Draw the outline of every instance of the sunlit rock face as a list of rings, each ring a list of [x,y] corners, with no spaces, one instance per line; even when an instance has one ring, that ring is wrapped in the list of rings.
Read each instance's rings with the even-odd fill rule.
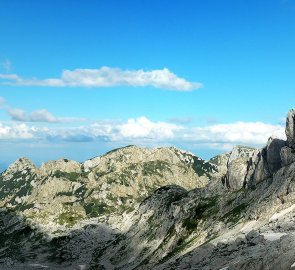
[[[32,162],[25,158],[17,159],[0,177],[0,269],[143,269],[258,269],[292,269],[295,264],[295,184],[294,109],[288,113],[286,124],[287,141],[271,137],[261,150],[243,146],[234,147],[231,152],[214,157],[207,162],[188,152],[171,147],[150,149],[131,146],[120,148],[81,163],[65,159],[47,162],[36,168]]]
[[[286,132],[287,142],[288,146],[294,149],[295,149],[295,109],[293,109],[288,112],[288,113],[286,121]]]
[[[120,231],[131,226],[130,222],[123,221],[124,217],[132,214],[142,201],[160,187],[168,185],[177,185],[189,190],[205,187],[218,172],[216,165],[205,161],[188,152],[173,148],[161,148],[151,149],[130,146],[111,151],[102,156],[93,158],[82,163],[65,159],[61,159],[44,163],[38,168],[29,160],[25,158],[19,158],[0,176],[0,205],[5,213],[8,211],[14,214],[12,219],[17,223],[15,234],[18,228],[30,228],[40,239],[37,245],[34,238],[27,242],[28,248],[28,253],[37,251],[32,251],[34,246],[42,246],[44,241],[47,257],[56,256],[64,261],[80,259],[90,261],[91,250],[97,247],[97,243],[108,241]],[[52,253],[51,243],[56,243],[60,253]],[[7,261],[14,261],[19,259],[17,253]],[[85,256],[86,250],[90,255]],[[63,248],[67,250],[65,254]]]

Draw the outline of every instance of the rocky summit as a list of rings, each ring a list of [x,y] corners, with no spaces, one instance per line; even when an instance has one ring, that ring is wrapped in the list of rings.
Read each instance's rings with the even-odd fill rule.
[[[0,175],[0,269],[154,269],[182,269],[227,270],[242,269],[252,270],[269,269],[295,269],[295,109],[288,113],[286,124],[286,141],[271,137],[262,149],[240,146],[234,147],[231,152],[214,157],[208,161],[203,160],[192,154],[172,147],[151,149],[129,146],[111,151],[103,155],[81,163],[65,159],[61,159],[44,163],[38,168],[27,158],[19,158]]]

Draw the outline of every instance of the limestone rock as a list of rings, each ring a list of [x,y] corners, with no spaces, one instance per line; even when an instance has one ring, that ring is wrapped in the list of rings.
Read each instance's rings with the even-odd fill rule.
[[[20,157],[22,158],[19,158],[9,166],[5,172],[4,171],[3,176],[10,176],[17,173],[22,172],[31,171],[35,171],[36,169],[36,168],[32,161],[24,157]]]
[[[217,170],[220,175],[219,176],[219,177],[225,175],[227,171],[227,165],[229,158],[231,154],[232,153],[224,153],[226,154],[221,154],[214,157],[209,160],[209,162],[217,166]]]
[[[286,131],[285,129],[287,140],[288,146],[294,149],[295,149],[295,109],[293,109],[288,112],[288,113],[286,121]]]
[[[248,169],[247,174],[245,178],[246,187],[251,188],[249,187],[253,187],[257,184],[271,176],[271,174],[268,167],[267,160],[267,148],[263,148],[255,153],[251,158],[248,163]]]
[[[227,171],[226,175],[224,179],[225,185],[232,190],[237,190],[243,187],[244,186],[245,178],[247,174],[248,166],[248,161],[255,151],[255,150],[256,149],[247,147],[237,146],[238,147],[234,147],[229,157],[227,164]]]
[[[286,166],[294,162],[295,162],[295,150],[289,147],[286,146],[282,148],[280,154],[282,162],[282,166]]]
[[[40,168],[39,170],[41,175],[47,175],[57,171],[67,172],[65,173],[77,172],[77,173],[81,172],[81,164],[75,161],[61,158],[55,161],[49,161],[45,163],[42,163]]]
[[[248,187],[254,187],[258,183],[269,178],[275,173],[282,167],[281,150],[286,144],[285,141],[275,138],[269,138],[267,145],[263,148],[255,152],[252,157],[248,160],[248,164],[247,173],[245,177],[245,185]]]
[[[283,140],[275,138],[274,139],[270,138],[267,145],[266,150],[266,156],[267,154],[266,160],[270,174],[272,174],[279,170],[281,167],[282,161],[280,153],[281,153],[281,149],[286,145],[286,142]]]

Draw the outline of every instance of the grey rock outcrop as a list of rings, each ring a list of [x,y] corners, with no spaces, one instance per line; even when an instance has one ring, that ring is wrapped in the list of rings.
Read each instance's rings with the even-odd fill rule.
[[[286,142],[283,140],[275,138],[274,139],[270,138],[266,147],[266,160],[270,174],[272,174],[276,172],[280,169],[282,165],[282,161],[280,153],[281,153],[281,149],[286,145]]]
[[[285,141],[275,138],[269,138],[267,145],[263,148],[255,153],[251,158],[248,163],[249,163],[248,173],[246,178],[246,182],[248,186],[252,186],[270,177],[277,171],[281,168],[281,163],[282,163],[280,154],[281,150],[285,145]]]
[[[289,147],[286,146],[282,148],[280,153],[282,164],[282,166],[286,166],[294,162],[295,162],[295,150]]]
[[[231,152],[227,162],[227,170],[226,174],[223,178],[224,185],[228,188],[232,190],[237,190],[243,187],[248,170],[248,161],[255,151],[255,149],[254,148],[239,146],[237,146],[233,148],[232,152]]]
[[[14,175],[14,174],[22,172],[24,173],[28,171],[35,171],[36,169],[36,168],[32,161],[25,157],[20,157],[22,158],[19,158],[12,163],[3,174],[3,176],[10,178],[10,176]]]
[[[55,172],[57,171],[61,171],[67,173],[69,173],[73,172],[80,173],[81,171],[81,164],[75,161],[61,158],[61,159],[49,161],[45,163],[42,163],[40,168],[39,170],[40,174],[45,175],[45,176]]]
[[[288,146],[294,149],[295,149],[295,109],[293,109],[288,112],[288,113],[286,121],[286,129],[285,131],[287,139]]]

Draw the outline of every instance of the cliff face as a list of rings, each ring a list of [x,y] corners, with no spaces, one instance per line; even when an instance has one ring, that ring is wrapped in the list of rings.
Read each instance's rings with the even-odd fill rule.
[[[102,156],[80,163],[63,159],[49,162],[37,168],[28,160],[24,158],[19,159],[2,174],[0,180],[0,234],[3,245],[0,249],[0,266],[15,269],[19,266],[31,268],[45,266],[54,269],[139,269],[291,269],[295,261],[294,215],[295,207],[295,144],[294,121],[295,110],[291,110],[287,116],[286,129],[287,141],[270,138],[265,147],[261,149],[237,146],[229,153],[215,157],[207,162],[189,153],[173,148],[148,149],[131,146],[112,151]]]

